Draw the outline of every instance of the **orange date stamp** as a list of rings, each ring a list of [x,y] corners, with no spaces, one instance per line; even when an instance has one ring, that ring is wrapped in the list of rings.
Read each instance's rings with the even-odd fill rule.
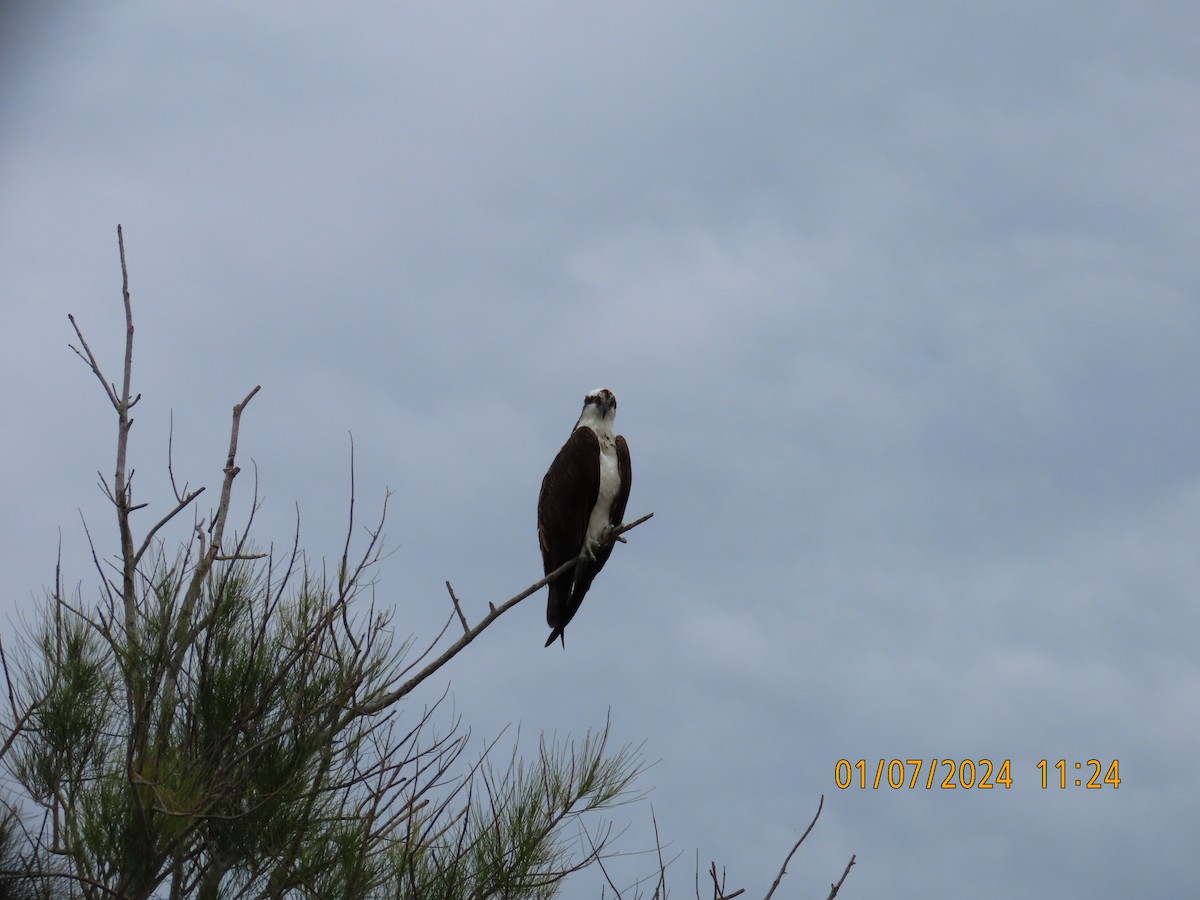
[[[1016,782],[1011,759],[993,760],[989,758],[971,759],[880,759],[874,760],[858,760],[840,759],[834,765],[834,782],[838,789],[945,790],[976,790],[1011,789]],[[1118,789],[1121,783],[1119,759],[1107,763],[1098,759],[1073,761],[1065,759],[1054,760],[1042,759],[1036,765],[1036,786],[1044,790],[1055,788],[1065,790],[1072,787],[1094,790],[1107,788]]]

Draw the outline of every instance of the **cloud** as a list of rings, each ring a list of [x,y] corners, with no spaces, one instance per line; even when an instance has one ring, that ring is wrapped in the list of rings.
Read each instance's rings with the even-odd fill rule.
[[[287,17],[234,4],[184,12],[141,7],[22,22],[20,52],[3,56],[6,129],[0,144],[0,289],[9,299],[4,337],[7,498],[5,611],[32,609],[62,529],[66,567],[90,591],[77,510],[109,541],[94,472],[107,470],[113,430],[96,385],[66,349],[71,311],[114,373],[121,335],[114,223],[125,223],[137,322],[139,490],[162,507],[171,410],[178,474],[215,486],[231,404],[262,383],[243,425],[244,452],[259,464],[262,540],[290,540],[298,500],[304,543],[317,555],[340,549],[346,521],[348,432],[354,433],[360,510],[395,490],[378,601],[397,604],[399,626],[423,634],[449,612],[445,578],[475,611],[512,594],[540,573],[531,516],[539,480],[591,387],[613,387],[635,459],[632,513],[656,512],[616,554],[582,609],[566,654],[543,652],[540,599],[525,604],[451,674],[456,706],[483,736],[517,720],[527,732],[584,729],[611,709],[615,727],[661,762],[647,777],[659,820],[680,850],[729,863],[732,885],[770,878],[822,792],[827,804],[803,866],[816,894],[859,852],[846,888],[904,896],[1058,894],[1180,893],[1193,778],[1178,763],[1196,743],[1195,591],[1198,494],[1194,227],[1197,70],[1188,10],[1133,15],[1119,4],[940,9],[928,16],[866,6],[481,5],[469,16],[444,5],[295,10]],[[831,785],[835,760],[909,755],[1012,757],[1023,778],[1009,793],[841,791]],[[1074,794],[1030,788],[1037,758],[1120,755],[1128,779],[1119,792]],[[1134,841],[1127,858],[1093,851]]]

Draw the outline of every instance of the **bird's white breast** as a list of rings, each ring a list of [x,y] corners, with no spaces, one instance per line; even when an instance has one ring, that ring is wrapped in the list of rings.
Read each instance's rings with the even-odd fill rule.
[[[600,480],[598,497],[589,519],[586,536],[587,545],[593,548],[603,536],[604,530],[610,523],[612,505],[620,490],[620,475],[615,447],[615,442],[612,436],[600,436],[600,454],[599,458]]]

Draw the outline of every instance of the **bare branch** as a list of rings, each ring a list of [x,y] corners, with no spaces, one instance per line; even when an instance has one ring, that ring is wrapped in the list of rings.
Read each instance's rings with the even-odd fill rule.
[[[156,533],[202,493],[206,489],[202,486],[179,499],[175,507],[171,510],[149,529],[135,556],[135,566],[138,564],[150,545]],[[172,476],[172,485],[174,486],[173,474]]]
[[[18,716],[15,694],[11,675],[3,646],[2,638],[0,638],[0,664],[2,664],[9,701],[13,717],[13,723],[10,733],[0,747],[0,759],[4,758],[14,742],[23,730],[26,723],[37,709],[36,704],[32,704]]]
[[[83,350],[83,353],[73,345],[68,345],[89,367],[101,383],[115,409],[120,410],[120,402],[113,387],[103,374],[97,361],[72,314],[68,314],[68,319],[75,331]]]
[[[169,478],[172,488],[176,500],[182,502],[184,494],[188,491],[186,481],[182,491],[178,488],[173,469],[173,409],[169,413],[168,452],[168,458],[167,465]]]
[[[128,273],[124,248],[122,227],[118,223],[117,230],[123,284],[122,289],[126,320],[127,335],[124,361],[122,401],[127,410],[131,405],[129,401],[129,395],[131,380],[133,336],[134,329],[133,325]]]
[[[718,878],[715,861],[711,863],[709,873],[713,883],[713,900],[730,900],[745,893],[745,888],[740,888],[730,894],[725,894],[725,879],[723,870],[720,880]]]
[[[110,612],[115,608],[115,600],[112,583],[105,572],[86,521],[81,510],[79,510],[81,522],[87,540],[94,567],[101,580]]]
[[[807,828],[793,847],[786,857],[782,866],[769,891],[765,896],[764,900],[770,900],[775,891],[779,886],[783,877],[786,873],[786,868],[791,859],[813,828],[823,808],[823,802],[824,798],[822,793],[819,801],[818,808],[812,820]]]
[[[659,868],[659,877],[655,892],[655,896],[665,900],[667,893],[667,887],[665,877],[666,864],[663,857],[661,840],[657,822],[656,816],[652,806],[651,814],[655,838],[655,843]]]
[[[577,562],[576,558],[568,561],[540,580],[498,606],[489,604],[490,611],[475,628],[469,630],[445,651],[423,669],[392,692],[380,696],[354,709],[355,715],[369,715],[377,713],[404,697],[425,680],[436,672],[474,640],[498,618],[521,601],[535,593],[547,584],[573,568]],[[610,542],[653,517],[654,513],[650,513],[610,532],[604,540]]]
[[[240,469],[236,464],[236,458],[241,416],[244,409],[261,388],[261,385],[256,385],[239,404],[233,407],[230,441],[219,504],[210,531],[210,548],[219,548],[223,535],[231,498],[232,484]]]
[[[841,877],[837,883],[831,885],[831,892],[827,895],[827,900],[834,900],[841,888],[851,868],[856,863],[856,855],[852,855]]]
[[[17,707],[15,691],[3,645],[3,637],[0,633],[0,666],[3,670],[10,709],[15,721],[20,718]]]
[[[351,432],[350,437],[350,491],[348,525],[339,571],[339,592],[343,591],[348,572],[348,556],[354,528],[354,512],[356,496],[355,485],[355,459],[353,434]]]
[[[459,601],[454,592],[450,582],[447,580],[445,583],[456,612],[465,632],[463,633],[470,633],[470,628],[466,618],[463,612]]]
[[[72,345],[72,350],[85,361],[101,383],[118,416],[118,434],[116,464],[111,491],[106,489],[105,493],[116,506],[120,533],[123,568],[122,596],[125,608],[125,623],[127,636],[136,636],[135,606],[133,538],[129,523],[129,513],[133,510],[126,470],[128,435],[133,422],[128,413],[141,396],[131,399],[131,381],[134,328],[122,228],[119,224],[117,230],[122,274],[122,291],[126,325],[126,333],[122,387],[119,395],[114,385],[105,378],[96,359],[73,316],[68,316],[83,349],[83,353]]]
[[[613,892],[617,900],[623,900],[622,895],[613,880],[605,865],[603,856],[586,827],[581,826],[580,830],[588,842],[589,848],[589,858],[594,859],[600,869],[605,880]]]
[[[122,228],[118,225],[117,230],[122,276],[122,292],[126,324],[126,334],[122,388],[117,408],[119,424],[116,467],[113,485],[113,494],[116,499],[123,566],[122,595],[125,607],[127,640],[132,640],[136,633],[134,609],[136,602],[134,582],[135,560],[132,531],[129,520],[131,493],[126,474],[129,432],[133,423],[128,413],[135,401],[130,402],[134,330],[129,283]]]
[[[655,513],[651,512],[639,518],[628,524],[624,524],[608,533],[607,541],[620,541],[625,544],[627,542],[621,540],[621,535],[629,531],[653,517]],[[606,542],[602,541],[600,547]]]
[[[168,663],[168,670],[173,683],[178,677],[187,651],[199,629],[192,626],[192,618],[208,575],[220,555],[221,543],[231,500],[232,484],[240,469],[235,465],[241,415],[247,405],[262,386],[255,386],[240,403],[233,407],[230,441],[220,499],[212,524],[209,529],[210,537],[207,547],[204,547],[204,533],[199,522],[196,527],[201,549],[176,620],[173,639],[174,651]]]

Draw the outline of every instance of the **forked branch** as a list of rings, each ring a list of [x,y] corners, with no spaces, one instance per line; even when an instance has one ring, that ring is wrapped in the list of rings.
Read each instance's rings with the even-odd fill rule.
[[[134,509],[127,470],[128,435],[134,421],[128,413],[140,399],[140,395],[131,398],[131,384],[134,330],[128,274],[121,225],[117,229],[122,276],[122,288],[126,327],[122,386],[119,393],[114,385],[106,379],[73,316],[68,316],[83,349],[72,348],[89,366],[103,386],[118,415],[118,437],[115,469],[110,497],[116,507],[121,544],[122,568],[122,594],[126,632],[132,639],[136,634],[135,555],[129,515]]]
[[[787,872],[787,867],[801,845],[812,831],[823,808],[824,796],[821,795],[816,813],[808,826],[788,853],[764,899],[771,900]],[[713,900],[731,900],[745,893],[744,887],[727,894],[724,872],[718,875],[716,863],[712,862],[708,873],[713,885]],[[855,863],[856,858],[853,854],[837,884],[831,884],[831,891],[826,900],[832,900],[837,894],[849,873],[850,869]],[[699,869],[697,865],[696,898],[699,900]]]

